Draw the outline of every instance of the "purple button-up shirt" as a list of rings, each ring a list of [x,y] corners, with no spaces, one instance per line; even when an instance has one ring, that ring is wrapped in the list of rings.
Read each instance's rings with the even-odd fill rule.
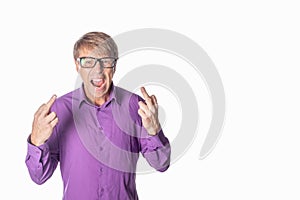
[[[148,135],[142,124],[141,118],[138,114],[138,101],[142,100],[141,97],[119,87],[112,85],[112,87],[109,100],[101,106],[97,106],[90,103],[87,99],[84,92],[83,87],[77,89],[57,99],[50,110],[57,114],[59,121],[49,139],[43,144],[39,146],[33,146],[28,138],[28,150],[26,158],[26,163],[31,177],[34,182],[38,184],[42,184],[51,177],[59,162],[64,187],[63,194],[63,200],[94,200],[98,199],[111,200],[134,200],[138,199],[135,182],[137,163],[140,152],[152,167],[159,171],[164,171],[169,167],[171,150],[169,142],[161,130],[154,136]]]

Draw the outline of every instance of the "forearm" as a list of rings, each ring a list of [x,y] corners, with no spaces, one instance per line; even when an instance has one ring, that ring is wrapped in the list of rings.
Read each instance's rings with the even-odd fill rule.
[[[164,135],[162,130],[160,130],[155,136],[151,136],[144,138],[140,139],[142,149],[141,150],[142,155],[146,158],[147,162],[154,168],[159,171],[163,171],[167,170],[170,164],[171,149],[170,144],[168,140]]]
[[[28,169],[31,178],[34,182],[38,184],[42,184],[50,178],[55,170],[57,166],[58,161],[57,157],[54,153],[50,151],[48,144],[46,143],[40,146],[34,146],[34,145],[30,143],[30,137],[28,140],[28,149],[26,159],[26,165]]]

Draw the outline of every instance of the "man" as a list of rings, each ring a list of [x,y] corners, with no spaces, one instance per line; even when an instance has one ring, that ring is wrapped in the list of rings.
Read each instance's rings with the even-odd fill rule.
[[[148,163],[158,171],[165,171],[170,165],[170,145],[161,128],[158,118],[158,105],[155,95],[149,96],[143,86],[141,90],[144,100],[139,96],[114,85],[113,81],[118,55],[117,46],[111,37],[101,32],[91,32],[84,35],[75,43],[73,52],[76,69],[80,75],[83,83],[81,87],[59,98],[54,95],[47,103],[42,105],[35,113],[31,133],[28,139],[28,149],[26,161],[30,176],[35,183],[42,184],[51,177],[59,162],[64,187],[63,194],[63,200],[90,200],[94,199],[117,200],[134,200],[138,199],[135,182],[137,161],[140,153],[144,156]]]

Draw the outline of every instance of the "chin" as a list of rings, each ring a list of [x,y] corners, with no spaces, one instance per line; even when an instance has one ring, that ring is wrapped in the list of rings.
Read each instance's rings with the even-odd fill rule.
[[[103,98],[107,95],[110,95],[108,93],[108,89],[109,88],[105,87],[101,89],[99,88],[94,88],[93,94],[95,98]]]

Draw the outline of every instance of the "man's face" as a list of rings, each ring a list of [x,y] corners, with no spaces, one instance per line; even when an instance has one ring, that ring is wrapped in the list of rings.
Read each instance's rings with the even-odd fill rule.
[[[107,68],[101,69],[100,64],[98,61],[95,66],[92,68],[85,68],[81,67],[79,62],[75,61],[76,65],[76,69],[80,75],[83,81],[84,85],[84,90],[86,94],[86,95],[91,102],[98,105],[102,105],[104,102],[108,100],[109,96],[109,91],[112,81],[114,73],[114,69],[110,68]],[[104,54],[95,53],[95,51],[89,50],[82,50],[79,54],[79,58],[82,57],[88,57],[101,58],[109,56]]]

